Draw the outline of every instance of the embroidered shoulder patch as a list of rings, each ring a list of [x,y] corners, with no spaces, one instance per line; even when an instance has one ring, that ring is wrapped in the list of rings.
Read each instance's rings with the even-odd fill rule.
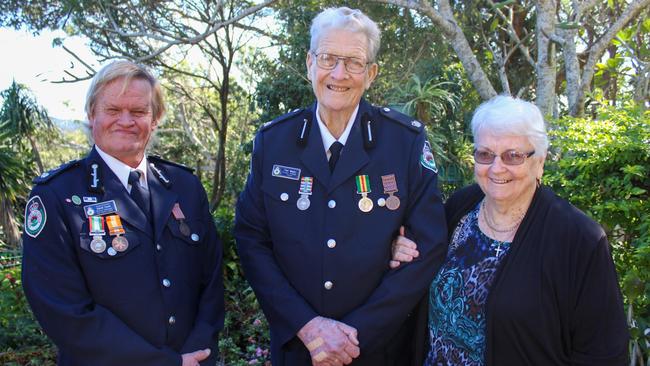
[[[47,217],[45,206],[38,195],[34,196],[27,202],[25,210],[25,220],[24,227],[25,233],[31,237],[36,238],[42,231],[45,226]]]
[[[438,171],[430,145],[428,141],[425,141],[423,148],[422,153],[420,160],[421,164],[423,167],[432,171],[435,173],[439,172]]]

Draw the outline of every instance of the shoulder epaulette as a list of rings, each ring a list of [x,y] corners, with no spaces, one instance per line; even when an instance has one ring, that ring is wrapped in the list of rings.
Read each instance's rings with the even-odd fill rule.
[[[278,117],[274,119],[263,124],[260,129],[262,131],[266,130],[280,123],[298,115],[299,114],[304,110],[303,108],[299,108]]]
[[[159,156],[155,155],[148,155],[147,158],[151,161],[149,162],[154,162],[173,166],[181,168],[193,173],[195,169],[182,164],[166,160]]]
[[[386,107],[376,107],[379,111],[380,114],[392,121],[397,122],[413,131],[417,132],[421,132],[423,129],[423,123],[413,118],[394,109]]]
[[[45,183],[49,181],[61,173],[75,166],[79,165],[80,160],[73,160],[66,162],[55,168],[41,174],[33,179],[33,183],[37,184],[41,184]]]

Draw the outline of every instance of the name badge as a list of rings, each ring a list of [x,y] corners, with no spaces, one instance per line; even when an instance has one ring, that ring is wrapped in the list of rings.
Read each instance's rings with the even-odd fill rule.
[[[281,165],[273,165],[272,176],[277,177],[294,180],[299,180],[300,178],[301,169],[297,168],[289,167]]]
[[[96,204],[84,206],[84,210],[86,217],[94,216],[98,216],[105,215],[117,212],[116,204],[114,200],[102,202]]]

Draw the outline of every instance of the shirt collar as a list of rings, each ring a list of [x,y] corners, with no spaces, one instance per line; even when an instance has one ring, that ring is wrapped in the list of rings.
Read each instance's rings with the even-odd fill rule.
[[[321,135],[324,148],[328,159],[331,155],[329,149],[332,143],[333,143],[337,140],[330,132],[327,127],[323,122],[320,117],[319,112],[319,106],[317,103],[316,110],[316,117]],[[345,145],[351,131],[352,126],[357,115],[359,109],[359,105],[357,105],[351,116],[347,124],[345,129],[342,134],[339,138],[338,141],[342,144]]]
[[[131,170],[138,170],[141,172],[140,181],[140,185],[144,188],[148,188],[147,179],[147,159],[145,155],[136,169],[131,168],[131,167],[119,160],[103,151],[95,144],[95,148],[100,156],[126,189],[129,190],[128,184],[128,180],[129,174]]]

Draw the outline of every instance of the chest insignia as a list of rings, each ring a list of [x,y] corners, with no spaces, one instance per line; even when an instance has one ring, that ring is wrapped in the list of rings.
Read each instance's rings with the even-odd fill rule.
[[[84,211],[87,217],[94,216],[98,216],[110,214],[117,212],[116,204],[114,200],[107,201],[98,203],[90,205],[84,206]]]
[[[301,169],[280,165],[274,164],[272,171],[272,176],[282,178],[294,180],[299,180],[300,178]]]

